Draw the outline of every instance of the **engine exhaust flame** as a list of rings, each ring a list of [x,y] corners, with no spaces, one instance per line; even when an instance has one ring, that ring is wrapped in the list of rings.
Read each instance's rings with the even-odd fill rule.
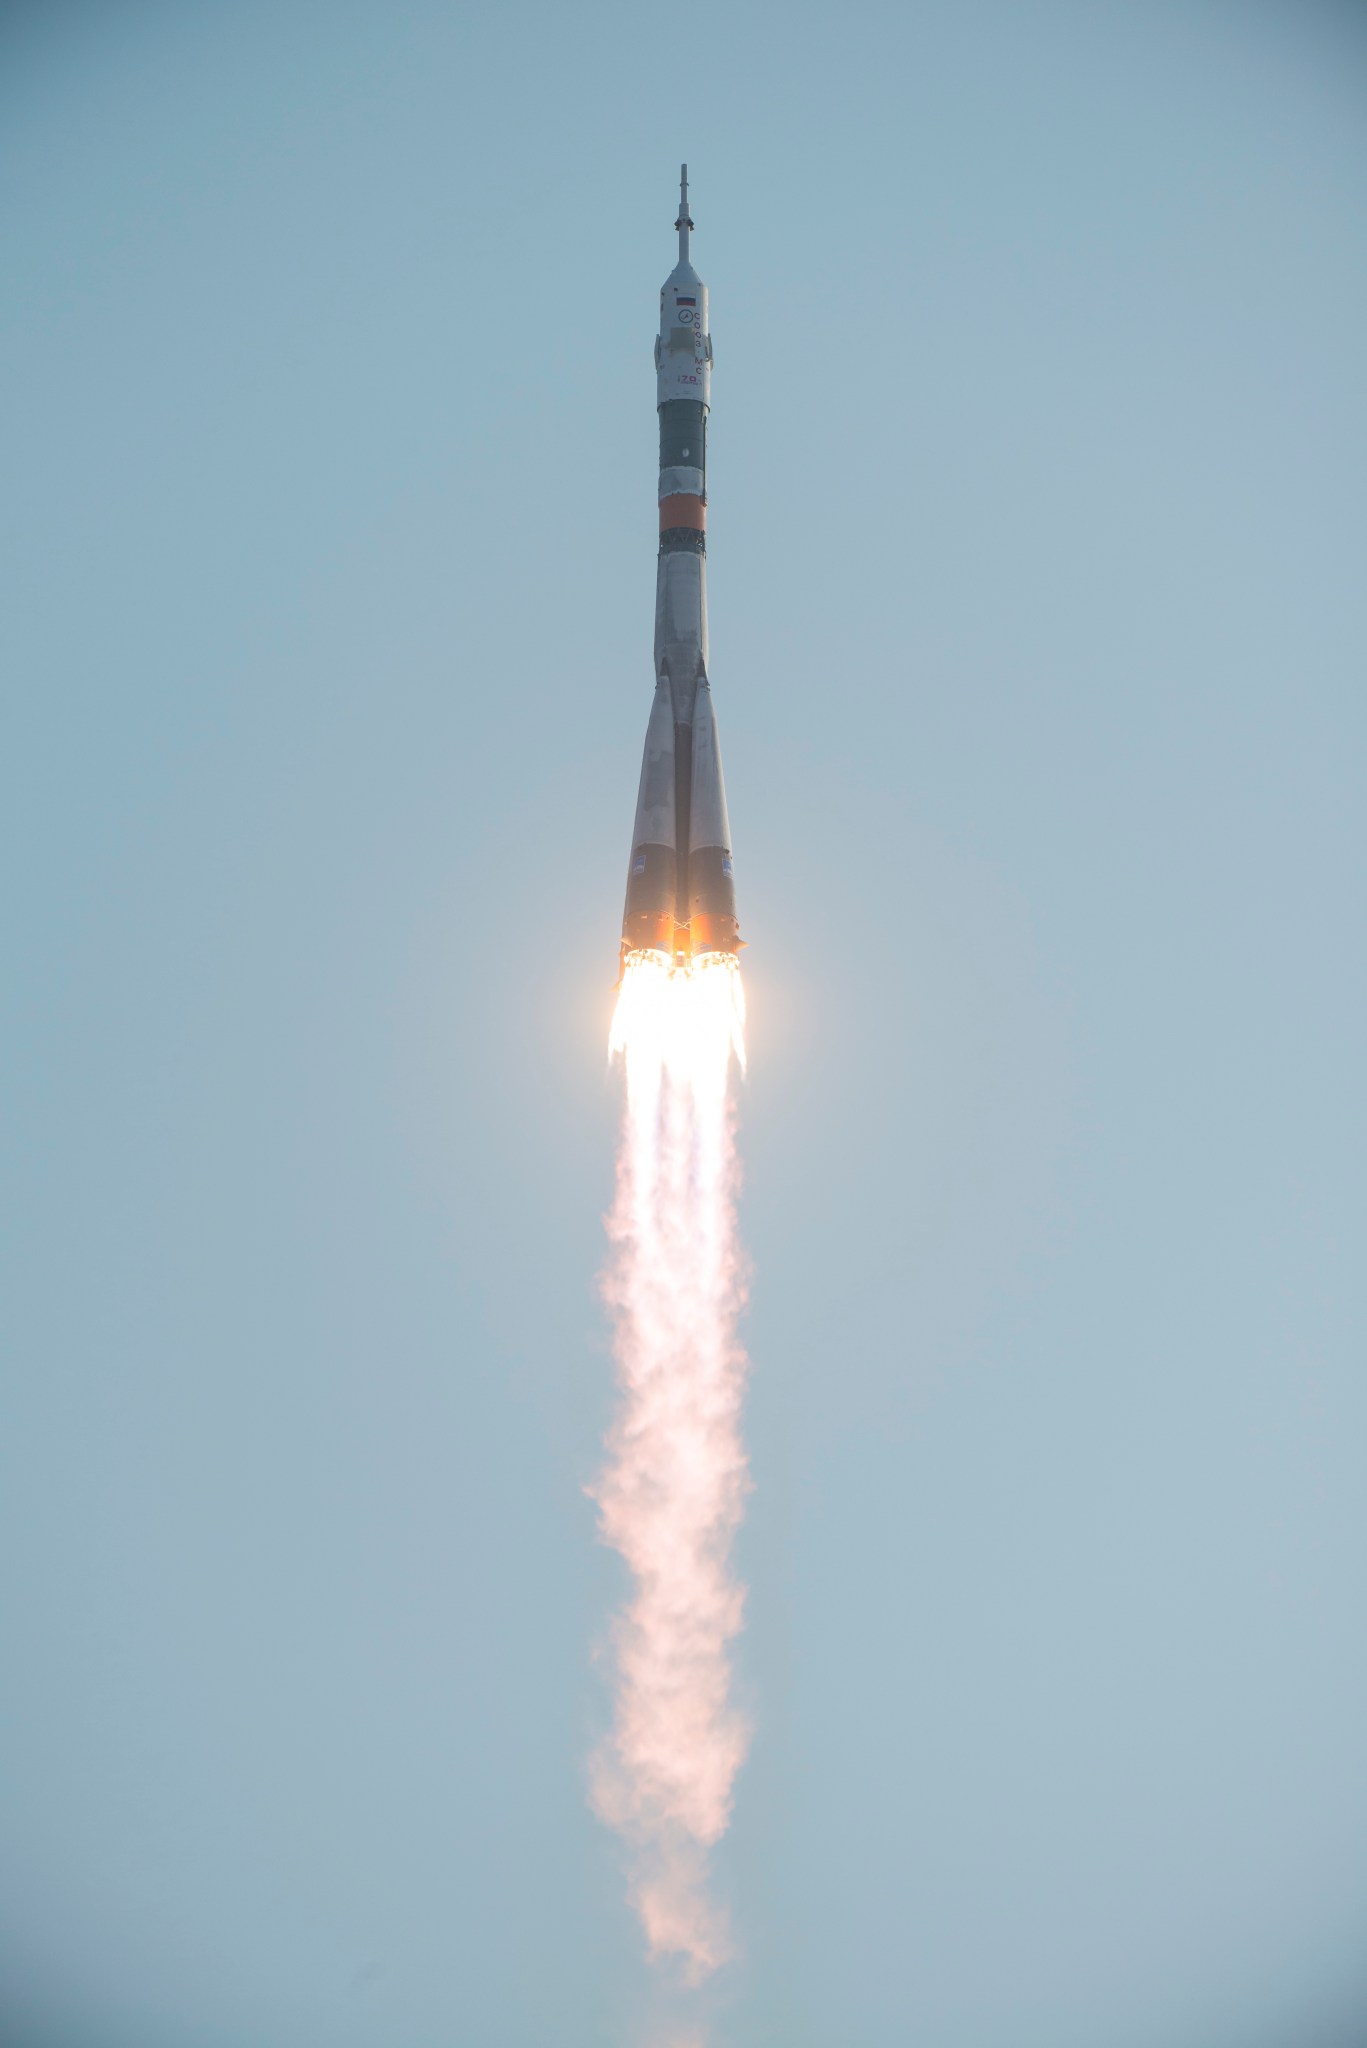
[[[742,1626],[744,1594],[729,1560],[749,1481],[739,1424],[747,1361],[735,1334],[744,1281],[735,1225],[736,1165],[729,1081],[732,1058],[744,1066],[744,993],[734,957],[719,955],[676,970],[662,954],[635,953],[626,964],[609,1046],[625,1069],[626,1099],[605,1295],[613,1314],[621,1401],[608,1440],[608,1461],[594,1488],[602,1537],[627,1561],[633,1589],[614,1626],[615,1708],[611,1732],[593,1760],[593,1808],[630,1845],[632,1897],[653,1959],[679,1958],[689,1982],[699,1983],[732,1953],[726,1916],[707,1892],[707,1853],[728,1827],[734,1781],[748,1748],[749,1727],[730,1699],[729,1645]]]

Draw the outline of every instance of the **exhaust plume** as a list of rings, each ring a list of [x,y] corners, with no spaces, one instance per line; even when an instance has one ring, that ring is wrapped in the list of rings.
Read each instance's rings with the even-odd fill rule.
[[[744,1284],[734,1215],[737,1175],[730,1082],[732,1060],[743,1067],[743,989],[734,956],[718,955],[675,970],[664,955],[637,952],[627,958],[609,1045],[625,1073],[625,1105],[604,1293],[613,1316],[620,1401],[607,1443],[608,1461],[593,1490],[602,1538],[622,1555],[632,1576],[631,1592],[613,1627],[615,1700],[611,1731],[592,1761],[592,1804],[630,1846],[631,1897],[653,1959],[678,1958],[690,1983],[699,1983],[733,1953],[725,1912],[708,1893],[708,1852],[729,1825],[734,1781],[748,1749],[749,1727],[732,1702],[729,1645],[742,1627],[744,1596],[729,1557],[749,1481],[739,1425],[747,1362],[735,1332]]]

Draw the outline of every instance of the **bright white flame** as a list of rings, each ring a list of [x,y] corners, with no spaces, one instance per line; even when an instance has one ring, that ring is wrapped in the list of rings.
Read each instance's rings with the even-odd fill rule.
[[[706,1853],[729,1824],[733,1784],[748,1747],[749,1729],[730,1701],[729,1643],[742,1627],[744,1593],[731,1570],[730,1549],[749,1483],[739,1421],[747,1361],[735,1334],[743,1287],[734,1213],[736,1172],[728,1082],[731,1059],[744,1063],[742,984],[735,960],[726,955],[674,971],[663,955],[635,954],[627,961],[609,1045],[626,1067],[626,1110],[610,1233],[614,1255],[604,1288],[614,1315],[622,1401],[610,1435],[608,1464],[594,1489],[603,1537],[624,1556],[633,1577],[632,1593],[615,1626],[616,1692],[613,1730],[593,1761],[595,1811],[629,1841],[633,1851],[632,1895],[653,1956],[679,1955],[691,1981],[699,1981],[731,1953],[725,1915],[707,1895]]]
[[[743,984],[734,955],[704,956],[689,969],[673,969],[664,954],[641,952],[627,956],[609,1039],[609,1055],[624,1057],[629,1083],[658,1085],[657,1076],[664,1071],[682,1086],[703,1090],[710,1098],[725,1094],[729,1056],[733,1053],[742,1069],[745,1065]]]

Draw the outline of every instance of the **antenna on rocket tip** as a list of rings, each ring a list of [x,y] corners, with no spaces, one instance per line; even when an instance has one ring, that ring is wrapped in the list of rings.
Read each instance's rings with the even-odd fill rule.
[[[680,186],[680,212],[675,224],[680,236],[679,248],[680,262],[687,262],[689,257],[689,233],[694,224],[690,216],[688,200],[688,178],[686,163],[681,165]]]

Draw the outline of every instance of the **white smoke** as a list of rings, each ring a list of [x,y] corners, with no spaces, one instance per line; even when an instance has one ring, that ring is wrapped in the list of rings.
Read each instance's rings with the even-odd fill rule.
[[[708,1852],[729,1825],[734,1782],[749,1745],[749,1727],[732,1702],[729,1645],[742,1627],[744,1596],[729,1555],[749,1482],[740,1425],[747,1362],[735,1330],[744,1292],[735,1218],[736,1162],[729,1083],[733,1057],[743,1062],[743,998],[739,972],[729,958],[675,973],[658,957],[637,954],[627,964],[610,1044],[625,1066],[626,1098],[605,1294],[613,1314],[621,1400],[607,1444],[609,1459],[594,1489],[603,1538],[627,1560],[633,1589],[614,1626],[615,1708],[611,1732],[593,1760],[594,1809],[630,1845],[632,1898],[653,1958],[678,1957],[690,1982],[699,1982],[733,1953],[726,1915],[708,1892]]]

